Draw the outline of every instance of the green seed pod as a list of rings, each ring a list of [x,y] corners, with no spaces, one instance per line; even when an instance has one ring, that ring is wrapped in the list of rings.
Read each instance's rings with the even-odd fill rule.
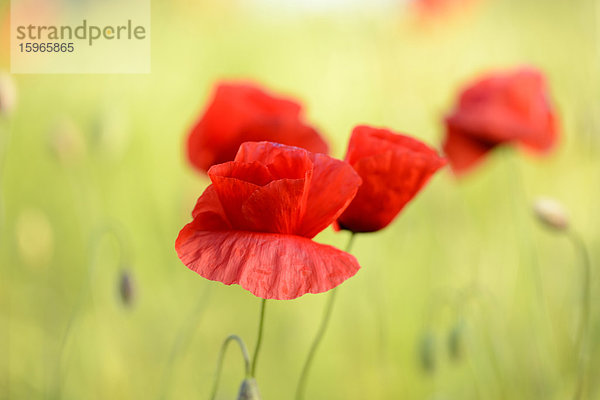
[[[454,325],[448,335],[447,340],[447,349],[451,360],[457,362],[461,360],[464,355],[464,341],[465,325],[463,320],[459,319]]]
[[[261,400],[261,398],[256,380],[253,378],[247,378],[241,384],[237,400]]]
[[[435,341],[433,334],[429,330],[422,335],[419,348],[419,357],[421,366],[424,372],[429,373],[434,373],[436,368]]]

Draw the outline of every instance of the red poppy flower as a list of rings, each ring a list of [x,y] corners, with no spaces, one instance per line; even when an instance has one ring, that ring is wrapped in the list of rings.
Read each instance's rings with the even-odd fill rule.
[[[269,142],[243,143],[233,161],[211,167],[208,173],[212,183],[199,198],[193,212],[193,220],[181,230],[175,245],[179,257],[185,265],[205,278],[228,284],[238,284],[258,297],[273,299],[293,299],[307,293],[318,293],[330,290],[355,274],[360,267],[353,256],[330,246],[316,243],[310,239],[334,222],[351,201],[361,183],[361,179],[348,164],[323,154],[311,153],[303,149]]]
[[[476,0],[414,0],[411,4],[418,14],[422,19],[428,20],[447,15],[469,8]]]
[[[461,93],[456,108],[446,119],[446,135],[444,150],[455,172],[460,173],[470,169],[483,159],[488,152],[500,144],[518,143],[538,152],[546,152],[552,148],[557,140],[557,128],[556,117],[549,99],[546,83],[542,73],[532,68],[522,68],[513,71],[488,75],[476,81]]]
[[[233,160],[241,144],[250,141],[268,141],[300,147],[316,153],[327,153],[328,146],[315,129],[304,123],[301,117],[302,108],[296,101],[274,96],[251,84],[233,83],[221,83],[217,87],[211,102],[191,131],[187,145],[188,157],[194,167],[205,172],[213,165]]]
[[[358,126],[353,130],[345,160],[352,165],[363,181],[355,198],[337,221],[339,228],[357,232],[371,232],[379,230],[387,226],[426,183],[435,172],[445,164],[445,160],[438,156],[437,152],[423,143],[410,137],[394,133],[386,129],[379,129],[366,126]]]

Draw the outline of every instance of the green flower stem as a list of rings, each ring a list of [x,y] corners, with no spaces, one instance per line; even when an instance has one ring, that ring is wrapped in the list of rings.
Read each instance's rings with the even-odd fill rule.
[[[199,298],[196,305],[193,309],[189,316],[186,317],[184,323],[180,329],[172,346],[170,352],[169,357],[164,368],[159,399],[160,400],[167,400],[173,375],[175,363],[178,358],[184,351],[188,347],[193,336],[194,329],[198,327],[206,311],[212,291],[208,286]]]
[[[239,345],[244,359],[245,369],[245,378],[248,379],[251,373],[250,365],[250,361],[247,349],[244,342],[239,336],[235,335],[231,335],[226,338],[221,347],[217,363],[217,367],[210,399],[213,400],[216,398],[217,391],[222,369],[223,361],[224,356],[229,343],[232,341],[236,341]]]
[[[264,326],[264,320],[266,304],[266,299],[262,299],[261,306],[259,321],[259,326],[257,340],[252,361],[252,365],[250,370],[249,377],[253,378],[255,377],[258,357],[262,342]]]
[[[306,383],[310,369],[318,347],[322,340],[327,329],[330,318],[332,313],[336,298],[337,288],[333,288],[330,292],[325,308],[319,329],[312,343],[306,360],[303,367],[297,388],[295,399],[299,400],[303,399],[306,387]],[[349,252],[353,244],[355,235],[353,232],[350,237],[345,251]]]
[[[589,325],[591,302],[591,265],[589,253],[583,240],[575,231],[569,231],[568,236],[575,248],[580,254],[582,265],[582,286],[581,311],[580,324],[577,335],[577,346],[579,353],[579,360],[578,375],[576,387],[573,399],[578,400],[583,398],[588,375],[589,357],[588,353],[589,347]]]
[[[85,301],[93,286],[93,279],[97,268],[99,251],[98,249],[104,236],[112,235],[115,239],[119,248],[119,268],[123,268],[124,265],[130,265],[130,259],[129,244],[122,228],[117,223],[107,223],[96,230],[92,232],[89,247],[89,260],[86,272],[80,288],[77,300],[70,315],[63,335],[61,341],[56,362],[54,384],[54,398],[61,398],[62,385],[65,378],[66,371],[63,371],[63,360],[67,345],[75,324],[82,310]],[[46,397],[50,396],[50,393],[46,393]]]

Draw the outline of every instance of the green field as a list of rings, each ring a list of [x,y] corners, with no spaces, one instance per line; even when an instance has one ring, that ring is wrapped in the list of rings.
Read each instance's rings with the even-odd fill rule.
[[[559,199],[569,212],[572,229],[580,234],[589,249],[593,271],[589,386],[584,399],[600,399],[600,329],[599,288],[600,232],[600,12],[594,0],[490,0],[423,26],[401,5],[380,9],[335,8],[326,12],[301,12],[243,1],[152,1],[152,73],[147,75],[13,75],[19,98],[13,113],[0,118],[0,399],[208,399],[219,347],[229,333],[239,333],[251,349],[255,343],[260,300],[239,287],[207,281],[185,267],[174,252],[174,240],[209,180],[192,170],[184,155],[184,140],[216,81],[226,78],[246,78],[303,100],[308,117],[330,141],[333,156],[343,157],[351,129],[361,122],[411,134],[439,148],[443,137],[442,120],[461,86],[483,71],[532,63],[546,72],[562,126],[560,145],[550,156],[540,158],[519,149],[499,149],[475,172],[458,181],[448,168],[440,172],[392,225],[379,233],[358,235],[353,250],[363,269],[339,288],[337,308],[310,377],[306,399],[486,399],[572,399],[578,374],[576,332],[581,311],[582,259],[565,234],[548,231],[535,220],[531,203],[541,194]],[[321,317],[326,294],[268,303],[265,337],[256,377],[265,400],[292,399],[303,362]],[[244,374],[238,350],[231,348],[227,355],[218,399],[234,399]],[[119,296],[119,278],[122,270],[130,272],[136,291],[133,303],[125,307]],[[349,234],[328,228],[315,239],[343,249]],[[0,69],[9,72],[8,54],[1,52]],[[457,339],[456,354],[449,350],[450,337]]]

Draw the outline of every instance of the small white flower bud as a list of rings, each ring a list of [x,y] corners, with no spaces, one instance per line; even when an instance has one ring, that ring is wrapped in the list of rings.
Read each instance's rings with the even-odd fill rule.
[[[541,197],[536,200],[533,207],[535,214],[540,222],[553,229],[562,231],[567,229],[569,224],[568,217],[562,205],[554,199],[545,197]]]

